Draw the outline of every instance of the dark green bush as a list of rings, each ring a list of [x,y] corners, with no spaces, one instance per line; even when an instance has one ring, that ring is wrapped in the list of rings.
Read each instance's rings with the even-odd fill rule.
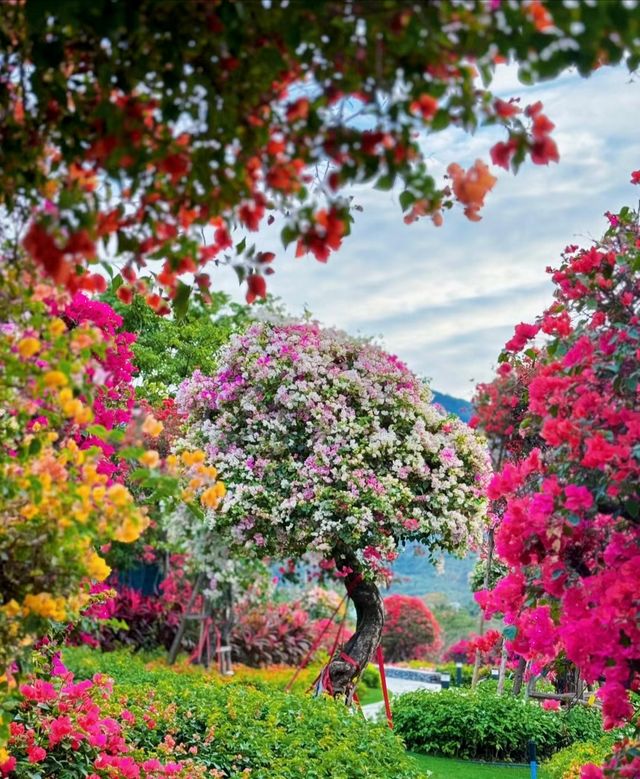
[[[98,672],[114,677],[117,698],[126,697],[127,707],[136,717],[135,743],[148,755],[154,752],[168,734],[187,752],[197,746],[197,761],[210,769],[218,769],[231,779],[249,776],[253,779],[417,779],[420,775],[406,754],[400,739],[385,726],[368,723],[360,715],[329,699],[284,693],[274,689],[263,690],[246,683],[223,683],[201,669],[191,668],[175,671],[156,660],[145,664],[144,657],[120,651],[106,654],[80,649],[69,649],[64,652],[65,663],[82,679]],[[149,728],[140,714],[143,705],[147,706],[151,697],[157,712],[153,728]]]
[[[527,758],[527,744],[530,739],[536,742],[538,754],[542,759],[577,740],[598,738],[602,735],[601,716],[595,709],[585,709],[560,712],[543,710],[538,704],[508,695],[497,696],[495,683],[488,681],[471,690],[454,688],[436,693],[421,691],[401,696],[394,700],[393,713],[396,732],[404,738],[408,748],[416,751],[466,759],[524,762]]]

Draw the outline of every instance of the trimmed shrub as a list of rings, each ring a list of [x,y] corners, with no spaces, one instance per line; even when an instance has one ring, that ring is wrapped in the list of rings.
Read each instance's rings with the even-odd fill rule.
[[[103,655],[84,649],[65,649],[65,663],[76,672],[78,678],[91,678],[96,673],[106,673],[118,679],[114,691],[119,707],[125,705],[136,717],[128,730],[129,740],[147,755],[161,755],[167,742],[172,744],[171,753],[190,755],[196,747],[195,763],[220,771],[220,776],[236,779],[249,775],[255,779],[417,779],[420,775],[406,754],[401,740],[384,725],[368,723],[341,704],[325,697],[319,699],[272,690],[264,691],[244,683],[222,684],[200,668],[190,668],[185,674],[156,663],[145,665],[141,657],[120,651]]]
[[[573,709],[569,711],[547,711],[536,703],[509,696],[496,696],[496,684],[487,680],[475,690],[453,688],[435,693],[423,691],[405,694],[394,700],[393,713],[396,732],[404,738],[408,748],[416,751],[466,759],[495,760],[521,762],[527,760],[527,742],[534,739],[540,758],[550,757],[553,753],[579,739],[583,740],[601,735],[601,715],[596,709]]]
[[[385,619],[381,640],[385,661],[394,662],[432,657],[441,649],[440,626],[430,610],[421,598],[402,595],[393,595],[384,599]]]

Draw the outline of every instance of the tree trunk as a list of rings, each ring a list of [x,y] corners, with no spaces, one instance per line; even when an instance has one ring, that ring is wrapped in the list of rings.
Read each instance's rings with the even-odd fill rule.
[[[488,547],[485,572],[484,573],[484,590],[488,590],[489,586],[494,547],[494,530],[490,528],[488,536]],[[476,650],[474,661],[474,665],[471,686],[473,690],[476,687],[479,680],[479,676],[481,663],[481,652]],[[483,610],[481,608],[479,622],[479,635],[483,637],[484,633],[485,619]]]
[[[517,668],[514,675],[513,692],[513,696],[518,696],[521,690],[524,676],[524,673],[526,669],[526,660],[520,656]]]
[[[504,691],[504,687],[506,674],[506,666],[508,657],[508,653],[505,646],[505,642],[503,638],[502,644],[501,655],[501,660],[500,664],[498,682],[497,691],[497,695],[502,695]]]
[[[334,696],[343,695],[348,703],[362,671],[373,656],[380,642],[384,619],[384,611],[383,602],[378,588],[374,583],[361,579],[359,574],[353,573],[346,576],[345,583],[356,610],[357,620],[355,633],[344,646],[342,652],[353,660],[357,665],[340,658],[340,652],[329,662],[328,670]]]

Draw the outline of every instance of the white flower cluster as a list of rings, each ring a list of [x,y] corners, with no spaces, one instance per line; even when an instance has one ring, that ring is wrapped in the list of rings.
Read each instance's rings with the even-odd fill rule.
[[[228,490],[221,509],[212,518],[218,531],[227,531],[232,543],[260,556],[298,556],[311,549],[329,559],[344,549],[356,556],[364,573],[383,577],[400,540],[419,540],[431,549],[462,553],[480,539],[485,517],[484,491],[490,472],[489,459],[481,438],[455,416],[447,416],[432,405],[430,390],[396,358],[371,343],[311,323],[275,325],[260,322],[233,339],[221,355],[217,376],[205,377],[197,372],[181,386],[177,401],[183,411],[189,412],[192,435],[208,452]]]

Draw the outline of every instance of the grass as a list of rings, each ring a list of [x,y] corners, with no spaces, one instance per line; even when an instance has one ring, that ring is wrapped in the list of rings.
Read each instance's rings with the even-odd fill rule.
[[[530,779],[530,768],[514,767],[498,765],[485,765],[466,761],[462,761],[413,753],[411,753],[419,769],[432,771],[432,779]],[[544,779],[544,775],[539,773],[540,778]]]
[[[358,690],[358,697],[362,706],[380,701],[383,699],[381,688],[369,688],[362,686]]]

